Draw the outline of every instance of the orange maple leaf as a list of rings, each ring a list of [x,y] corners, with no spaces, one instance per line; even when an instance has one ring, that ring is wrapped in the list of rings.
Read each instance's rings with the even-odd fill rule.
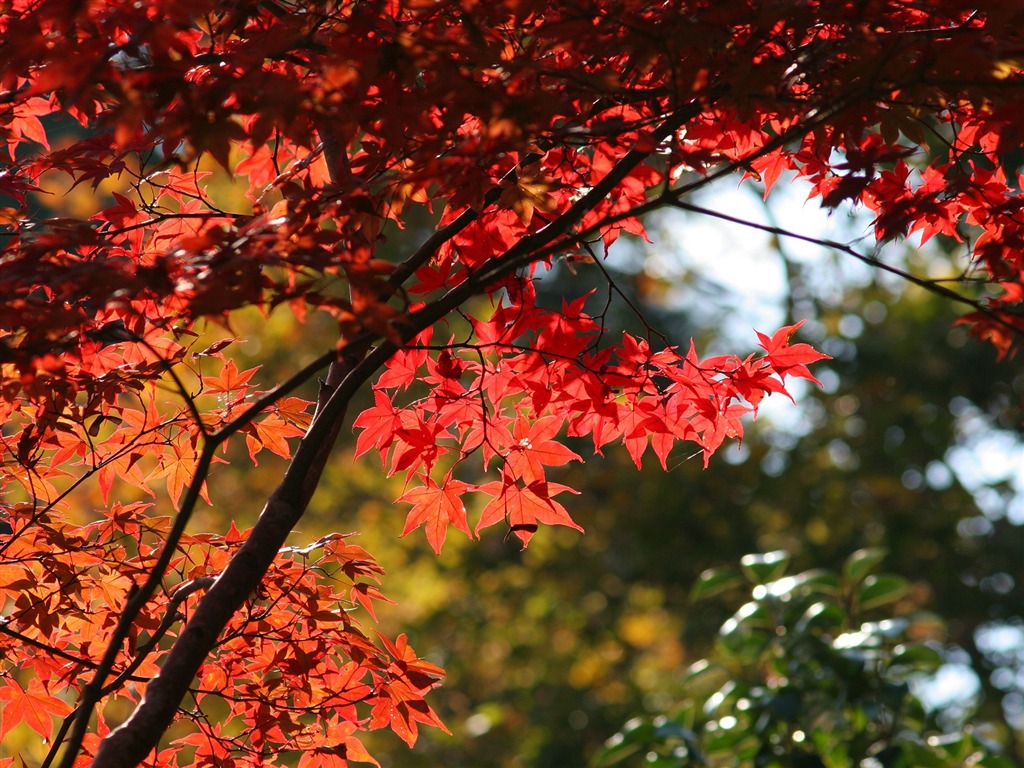
[[[16,680],[8,676],[6,685],[0,689],[0,701],[4,702],[0,710],[0,742],[16,726],[22,722],[45,739],[50,737],[52,730],[51,716],[65,717],[73,710],[68,703],[59,698],[48,693],[38,679],[32,678],[26,691]]]
[[[440,486],[427,476],[424,485],[408,491],[397,500],[414,504],[408,516],[402,535],[406,535],[422,525],[425,526],[427,539],[434,551],[439,554],[445,540],[449,523],[473,538],[466,516],[466,511],[460,497],[469,487],[466,483],[452,478],[450,471]]]

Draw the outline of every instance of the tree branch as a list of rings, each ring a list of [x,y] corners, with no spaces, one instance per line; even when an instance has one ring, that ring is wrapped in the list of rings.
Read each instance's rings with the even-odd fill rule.
[[[227,623],[258,585],[304,511],[318,483],[352,397],[399,348],[391,341],[383,341],[361,358],[364,345],[357,340],[346,345],[343,360],[333,362],[312,421],[281,482],[269,498],[249,536],[199,603],[131,716],[104,739],[93,763],[94,768],[132,768],[145,759],[172,722],[181,700]],[[475,295],[527,263],[543,257],[546,247],[566,234],[651,153],[632,150],[564,214],[535,235],[525,237],[486,268],[482,269],[429,305],[410,316],[410,325],[402,331],[405,339],[411,338]],[[672,115],[655,133],[656,140],[664,140],[701,110],[699,105],[692,104]],[[80,741],[68,753],[72,762]],[[329,141],[325,141],[325,154],[330,152]]]
[[[270,496],[249,537],[210,587],[172,647],[159,674],[147,685],[145,694],[130,717],[104,739],[96,756],[94,766],[136,766],[154,748],[173,719],[179,704],[198,670],[213,648],[221,632],[246,599],[257,587],[293,528],[304,512],[318,484],[340,429],[349,400],[362,381],[346,388],[342,386],[362,361],[364,345],[350,343],[340,358],[334,358],[319,394],[317,406],[306,434],[302,440],[280,485]],[[343,165],[342,149],[328,131],[320,131],[324,154],[334,182]],[[247,410],[237,422],[251,420],[268,402]],[[81,742],[70,743],[65,759],[73,761]],[[226,437],[223,430],[208,445],[218,443]]]
[[[929,279],[920,277],[897,267],[886,263],[873,256],[868,256],[841,242],[801,234],[775,226],[757,223],[679,200],[672,200],[669,205],[676,208],[709,216],[745,227],[762,231],[778,236],[801,241],[831,249],[850,256],[869,266],[885,271],[913,284],[935,293],[955,303],[966,305],[977,311],[992,315],[997,321],[999,316],[994,314],[982,303]],[[999,321],[1016,332],[1020,332],[1018,328],[1004,321]]]
[[[451,222],[437,230],[420,245],[417,250],[398,266],[388,279],[389,294],[381,297],[384,301],[399,290],[406,280],[410,277],[446,242],[463,230],[479,217],[481,212],[472,208],[468,208]],[[502,182],[514,182],[517,177],[517,169],[540,159],[540,155],[530,153],[525,156],[516,167],[507,172],[502,178]],[[496,202],[501,196],[503,189],[500,183],[490,189],[484,196],[484,208]]]
[[[214,647],[220,633],[243,603],[259,584],[289,534],[304,512],[319,480],[342,422],[347,404],[358,387],[343,361],[332,364],[313,420],[278,488],[272,493],[249,536],[201,600],[167,656],[159,673],[147,686],[144,696],[128,720],[109,734],[102,742],[93,764],[95,768],[130,768],[144,760],[173,720],[180,702],[200,667]]]

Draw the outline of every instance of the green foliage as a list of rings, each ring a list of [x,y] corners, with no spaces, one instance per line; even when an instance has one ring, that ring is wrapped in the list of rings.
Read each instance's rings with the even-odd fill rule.
[[[595,768],[642,765],[663,768],[714,766],[745,768],[840,768],[853,765],[875,768],[1013,765],[970,731],[951,735],[933,733],[922,702],[912,693],[910,681],[935,671],[943,660],[933,643],[914,639],[921,635],[913,613],[902,615],[901,602],[911,587],[904,578],[876,571],[886,553],[881,548],[866,548],[849,555],[838,572],[818,568],[786,576],[791,557],[782,551],[743,557],[741,568],[749,598],[721,627],[712,655],[691,665],[684,681],[681,702],[671,716],[632,718],[593,761]],[[693,600],[701,601],[741,588],[734,572],[706,571],[692,591]],[[895,615],[881,618],[879,609]]]

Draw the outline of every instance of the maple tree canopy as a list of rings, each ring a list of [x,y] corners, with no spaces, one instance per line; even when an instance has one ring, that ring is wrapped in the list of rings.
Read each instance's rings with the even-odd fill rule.
[[[876,248],[823,243],[965,304],[972,331],[1009,353],[1021,324],[1024,217],[1017,167],[1024,113],[1020,72],[1024,7],[1001,1],[583,0],[579,2],[408,0],[11,0],[0,13],[0,327],[3,529],[0,544],[0,741],[20,725],[50,741],[45,766],[297,765],[308,768],[372,760],[357,737],[365,729],[389,727],[411,744],[420,725],[444,727],[423,698],[443,672],[417,656],[403,637],[378,639],[364,626],[382,596],[373,557],[340,533],[297,548],[283,546],[310,499],[354,392],[372,386],[373,406],[354,416],[358,454],[378,453],[386,471],[406,477],[407,533],[421,527],[439,552],[450,526],[470,537],[498,525],[526,545],[542,523],[578,527],[558,498],[572,489],[548,479],[549,470],[581,459],[561,438],[584,435],[596,450],[622,442],[636,462],[661,461],[682,441],[707,459],[763,401],[824,356],[794,338],[795,326],[757,336],[758,352],[702,358],[695,349],[667,346],[656,330],[613,338],[571,292],[558,310],[538,305],[533,278],[558,261],[600,271],[607,248],[624,233],[644,236],[641,214],[674,207],[729,219],[695,204],[693,194],[725,176],[751,185],[797,184],[827,209],[849,204],[869,210],[878,244],[910,235],[959,243],[963,279],[940,283],[885,264]],[[231,360],[230,313],[245,307],[329,316],[337,330],[316,359],[268,388]],[[217,534],[195,532],[189,516],[217,485],[210,467],[241,441],[254,462],[265,449],[289,459],[288,470],[262,510],[237,510],[239,527]],[[428,215],[436,226],[395,259],[379,258],[383,235]],[[210,185],[227,173],[247,192],[244,204],[221,201]],[[92,190],[88,212],[66,210],[54,190]],[[318,402],[305,402],[294,391],[323,376]],[[72,502],[102,497],[86,512]]]

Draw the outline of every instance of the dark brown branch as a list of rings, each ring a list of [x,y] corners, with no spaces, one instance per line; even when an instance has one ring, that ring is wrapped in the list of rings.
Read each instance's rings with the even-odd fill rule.
[[[343,361],[333,363],[309,429],[301,441],[280,485],[271,495],[248,538],[201,601],[165,659],[159,674],[149,683],[144,696],[129,719],[104,739],[94,761],[94,768],[132,768],[145,759],[172,722],[182,698],[228,622],[260,582],[285,541],[301,517],[317,484],[351,399],[397,350],[395,343],[385,340],[360,359],[362,345],[349,344]],[[476,273],[410,318],[410,327],[404,330],[405,339],[413,337],[495,282],[515,272],[523,264],[540,258],[545,248],[565,235],[636,167],[648,157],[650,152],[631,151],[598,183],[557,220],[538,233],[524,238],[488,267]],[[700,110],[695,104],[668,119],[655,136],[664,140]],[[330,151],[325,140],[325,155]]]
[[[174,718],[179,704],[196,673],[213,648],[220,633],[262,579],[289,534],[304,512],[317,486],[338,433],[352,392],[342,395],[342,384],[360,364],[363,349],[349,344],[343,357],[333,361],[319,395],[317,406],[307,433],[302,440],[280,485],[271,495],[248,538],[200,602],[168,654],[160,672],[147,686],[145,694],[129,719],[105,738],[96,755],[94,766],[136,766],[151,751]],[[341,150],[328,132],[322,132],[323,150],[334,181],[342,164]],[[208,457],[208,449],[227,437],[225,430],[221,430],[204,445],[203,457]],[[202,473],[198,473],[188,491],[198,490],[209,469],[209,457]],[[73,760],[81,745],[81,738],[70,743],[64,760]],[[240,419],[251,420],[268,402],[245,412]],[[188,516],[180,513],[174,527],[183,529]],[[151,572],[151,582],[155,573],[167,569],[165,564]]]
[[[215,576],[196,578],[178,586],[172,595],[165,609],[165,615],[160,625],[144,645],[138,649],[132,662],[112,681],[104,687],[101,693],[105,696],[119,689],[125,681],[137,679],[133,677],[135,671],[143,664],[146,659],[156,648],[159,642],[174,623],[182,618],[177,609],[180,604],[191,595],[197,591],[210,588],[215,581]]]
[[[141,762],[154,747],[173,720],[180,702],[196,673],[216,644],[219,634],[262,579],[289,534],[302,515],[317,484],[340,427],[348,401],[362,382],[348,375],[345,363],[334,363],[331,368],[317,410],[310,427],[300,444],[281,484],[272,494],[249,536],[220,576],[199,603],[165,659],[160,672],[148,685],[144,696],[129,719],[104,739],[94,761],[95,768],[129,768]],[[374,371],[384,360],[374,360]],[[343,380],[350,383],[348,387],[338,385]]]
[[[851,256],[865,264],[890,273],[908,282],[933,292],[953,302],[966,305],[977,311],[988,311],[983,304],[930,279],[920,277],[868,255],[861,253],[847,244],[836,241],[801,234],[775,226],[757,223],[717,211],[674,199],[669,205],[676,208],[713,217],[749,228],[766,232],[778,236],[818,245]],[[1006,324],[1016,331],[1020,331],[1016,327]]]
[[[167,605],[165,615],[159,627],[145,644],[139,648],[133,661],[112,681],[102,688],[101,696],[105,696],[117,690],[127,681],[131,681],[148,683],[150,678],[136,677],[134,673],[152,652],[174,622],[181,619],[176,608],[189,596],[198,590],[208,588],[214,581],[214,577],[200,577],[180,585],[173,594]],[[39,768],[48,768],[56,757],[69,727],[77,720],[79,707],[64,720],[59,731],[53,738],[51,749]]]
[[[96,668],[97,664],[90,659],[84,657],[80,657],[57,648],[48,645],[30,637],[9,627],[6,618],[0,619],[0,632],[18,640],[26,645],[37,649],[45,653],[51,654],[70,662],[82,665],[87,668]]]
[[[481,212],[468,207],[453,221],[437,230],[420,245],[417,250],[398,266],[388,279],[389,294],[381,297],[381,300],[385,300],[398,291],[408,278],[434,255],[441,246],[478,219]],[[501,197],[502,187],[499,183],[490,189],[484,196],[482,209],[496,202]],[[540,159],[541,155],[527,154],[517,167],[522,167]],[[510,181],[514,182],[517,177],[517,168],[513,168],[502,178],[502,182]]]

